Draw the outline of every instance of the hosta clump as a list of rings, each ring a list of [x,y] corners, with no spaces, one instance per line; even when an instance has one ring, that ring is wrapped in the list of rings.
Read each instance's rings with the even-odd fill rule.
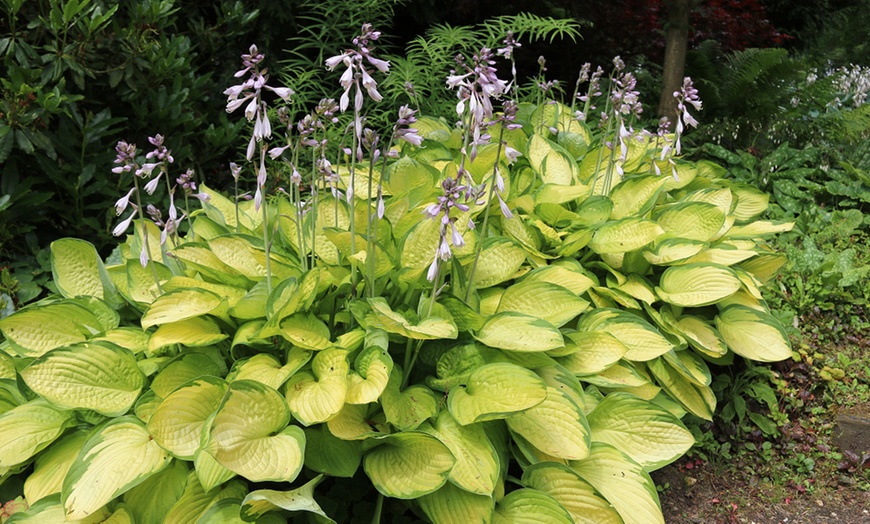
[[[423,144],[407,141],[374,159],[334,168],[331,190],[317,177],[307,202],[297,190],[262,200],[238,204],[201,184],[203,210],[190,213],[190,231],[162,239],[155,225],[141,220],[109,264],[87,242],[64,238],[51,245],[57,295],[0,320],[4,341],[0,349],[0,475],[20,478],[29,509],[12,520],[59,518],[103,520],[110,515],[120,522],[284,522],[303,511],[320,521],[352,514],[327,492],[347,477],[358,491],[368,485],[376,516],[396,506],[435,523],[521,522],[663,523],[651,471],[679,458],[694,442],[680,419],[686,412],[710,420],[716,404],[707,363],[728,363],[734,354],[766,362],[790,356],[787,338],[762,301],[759,288],[784,261],[762,239],[791,226],[757,219],[768,206],[765,193],[729,181],[725,170],[709,162],[690,163],[661,154],[661,137],[631,138],[618,155],[607,148],[612,141],[575,119],[569,107],[550,101],[539,106],[521,103],[510,123],[490,128],[494,141],[426,115],[412,124]],[[445,186],[472,193],[448,207]],[[144,268],[139,253],[152,253]],[[384,497],[406,502],[385,505]]]

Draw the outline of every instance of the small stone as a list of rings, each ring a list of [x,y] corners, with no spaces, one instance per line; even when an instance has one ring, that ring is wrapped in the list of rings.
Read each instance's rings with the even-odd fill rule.
[[[870,413],[852,413],[850,414],[840,414],[835,417],[833,435],[834,442],[841,451],[850,451],[860,456],[865,453],[870,453]]]

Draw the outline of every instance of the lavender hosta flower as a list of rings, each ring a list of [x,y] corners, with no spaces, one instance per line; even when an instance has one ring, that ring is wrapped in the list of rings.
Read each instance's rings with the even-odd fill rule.
[[[432,263],[427,273],[428,281],[435,281],[440,261],[448,261],[452,256],[451,244],[454,247],[461,247],[465,245],[464,240],[456,227],[457,216],[451,216],[451,210],[455,209],[460,212],[465,212],[469,210],[469,206],[463,202],[467,197],[468,186],[463,185],[452,177],[448,177],[442,183],[442,195],[438,197],[437,202],[429,205],[424,211],[427,216],[434,219],[440,217],[440,224],[439,245]],[[469,223],[470,227],[474,224]],[[448,227],[450,231],[448,236]]]
[[[419,147],[423,141],[423,137],[419,135],[416,128],[411,127],[417,120],[415,115],[417,111],[409,108],[409,106],[405,105],[400,107],[399,112],[399,118],[396,125],[394,136],[397,139],[405,141],[415,146]]]
[[[377,84],[366,67],[366,62],[382,73],[389,72],[389,62],[375,58],[370,54],[374,47],[369,44],[379,39],[381,33],[374,30],[371,24],[366,23],[362,26],[360,35],[354,38],[353,45],[357,48],[347,50],[341,54],[328,58],[325,62],[327,69],[331,71],[335,70],[340,64],[344,64],[346,68],[339,81],[344,90],[340,98],[339,105],[341,112],[347,111],[351,88],[356,86],[354,106],[356,112],[361,110],[363,99],[362,89],[365,89],[370,98],[377,102],[383,99],[377,89]]]
[[[112,172],[116,174],[133,171],[137,170],[137,165],[135,160],[136,150],[136,144],[129,144],[124,141],[119,141],[115,147],[117,155],[114,163],[119,165],[112,169]]]
[[[681,146],[680,137],[686,126],[696,127],[698,123],[688,111],[688,104],[698,110],[702,110],[702,103],[698,96],[698,91],[694,88],[693,83],[690,77],[685,77],[680,91],[675,91],[673,96],[677,99],[677,119],[675,129],[675,138],[674,151],[678,156],[681,152]]]
[[[116,201],[115,206],[116,216],[120,216],[124,211],[130,203],[130,199],[136,189],[135,187],[132,187],[125,196]]]

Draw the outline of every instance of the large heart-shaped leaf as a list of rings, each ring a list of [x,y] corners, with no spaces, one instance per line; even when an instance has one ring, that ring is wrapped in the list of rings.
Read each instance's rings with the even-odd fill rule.
[[[416,499],[423,511],[435,524],[491,524],[494,502],[490,496],[477,495],[459,488],[451,482],[447,482],[438,490]]]
[[[362,458],[361,446],[358,441],[339,439],[330,432],[327,425],[321,424],[304,430],[306,437],[305,466],[317,472],[326,474],[333,477],[351,477],[356,473]]]
[[[620,360],[628,352],[628,348],[614,336],[604,331],[585,331],[566,334],[569,342],[566,346],[566,353],[569,348],[571,353],[556,359],[561,365],[578,375],[594,374],[602,372]]]
[[[472,493],[483,495],[492,495],[497,482],[500,468],[499,458],[495,448],[491,444],[482,424],[471,424],[462,426],[446,411],[442,411],[433,423],[422,426],[421,430],[434,436],[447,446],[456,459],[456,463],[450,472],[449,477],[450,481],[459,487]]]
[[[609,502],[601,497],[591,485],[579,477],[577,473],[564,465],[552,462],[541,462],[524,469],[522,480],[524,485],[544,493],[552,497],[564,508],[568,511],[577,524],[622,524],[622,520]]]
[[[32,390],[53,404],[64,409],[90,409],[109,416],[120,416],[132,407],[145,383],[145,378],[137,365],[134,355],[127,350],[110,344],[98,344],[83,343],[54,350],[36,360],[21,372],[21,376]]]
[[[62,490],[62,500],[68,520],[85,518],[101,508],[108,502],[132,488],[169,465],[172,457],[153,440],[142,422],[133,415],[112,419],[93,433],[84,445],[64,480]]]
[[[192,381],[172,392],[160,403],[147,422],[147,427],[156,442],[162,447],[177,457],[191,461],[200,445],[200,441],[206,420],[215,413],[222,401],[228,385],[222,378],[203,376]]]
[[[638,249],[654,241],[655,239],[665,231],[657,224],[650,220],[638,217],[630,217],[619,220],[608,222],[601,226],[595,233],[589,244],[590,248],[597,253],[602,254],[624,253]]]
[[[476,369],[469,374],[464,384],[450,389],[448,396],[448,409],[455,419],[462,425],[488,420],[503,419],[536,406],[547,398],[547,387],[541,379],[529,369],[511,363],[494,363],[484,365]]]
[[[286,364],[282,366],[278,359],[271,355],[264,353],[257,354],[248,359],[241,361],[237,361],[227,379],[231,381],[238,380],[256,380],[277,390],[295,373],[311,359],[312,352],[295,347],[289,350]]]
[[[170,509],[183,495],[188,479],[188,466],[182,461],[173,461],[170,466],[153,475],[140,484],[126,492],[123,497],[124,503],[134,518],[136,524],[162,524]]]
[[[148,351],[152,354],[156,354],[160,348],[176,344],[180,344],[190,347],[198,347],[211,345],[226,339],[228,335],[223,333],[215,321],[208,317],[194,317],[184,320],[162,324],[150,337]]]
[[[414,499],[437,490],[446,482],[456,460],[448,447],[435,437],[419,431],[407,431],[400,433],[370,438],[364,442],[364,448],[368,449],[363,460],[363,467],[376,489],[386,496],[403,499]]]
[[[506,419],[508,427],[514,432],[520,435],[539,450],[554,457],[571,460],[580,460],[588,455],[590,443],[590,429],[581,407],[572,399],[570,395],[555,387],[547,387],[547,395],[544,401],[529,409]]]
[[[216,310],[222,303],[221,297],[209,290],[186,288],[165,293],[153,301],[141,320],[142,328],[146,329],[152,326],[175,322],[208,314]]]
[[[673,349],[673,344],[648,322],[633,313],[616,309],[600,308],[584,315],[578,324],[578,331],[600,331],[611,334],[629,349],[624,358],[634,361],[648,361]]]
[[[728,267],[716,264],[706,263],[692,263],[668,268],[662,275],[655,293],[664,301],[677,306],[688,307],[700,307],[713,304],[733,294],[741,288],[742,284],[736,273]]]
[[[285,387],[287,402],[293,415],[305,426],[327,421],[338,413],[344,405],[347,396],[349,364],[347,360],[347,351],[339,349],[329,349],[317,353],[311,363],[311,371],[300,371],[293,375],[287,382]]]
[[[421,384],[413,385],[401,391],[401,385],[403,374],[401,368],[394,366],[387,385],[383,392],[380,400],[387,421],[401,431],[416,429],[423,421],[435,415],[438,411],[440,399],[433,391],[426,386]]]
[[[523,488],[511,492],[496,504],[492,524],[573,524],[574,520],[565,508],[560,505],[552,496],[541,491],[529,488]]]
[[[92,244],[86,241],[72,238],[62,238],[51,243],[51,261],[53,280],[60,293],[67,298],[78,296],[93,296],[111,302],[116,302],[119,298],[102,262],[96,250]]]
[[[88,437],[87,433],[82,431],[76,431],[60,439],[37,457],[34,469],[25,482],[23,490],[26,500],[31,504],[45,497],[61,492],[63,480]]]
[[[716,326],[726,344],[736,353],[749,359],[767,362],[773,362],[783,360],[791,356],[791,348],[786,334],[780,323],[770,314],[740,305],[734,305],[726,308],[715,317]]]
[[[490,347],[512,351],[531,352],[542,352],[564,346],[564,341],[560,332],[557,328],[548,322],[537,317],[520,313],[502,312],[489,317],[478,332],[474,335],[476,339]]]
[[[304,455],[305,435],[300,427],[287,425],[290,421],[290,412],[282,396],[275,390],[256,381],[243,380],[230,383],[223,400],[209,428],[204,450],[215,458],[224,467],[252,481],[281,481],[290,482],[295,479],[301,469]]]
[[[548,282],[526,279],[507,288],[501,298],[496,313],[509,312],[524,314],[542,319],[556,327],[560,327],[577,316],[590,306],[588,302],[580,298],[571,290]]]

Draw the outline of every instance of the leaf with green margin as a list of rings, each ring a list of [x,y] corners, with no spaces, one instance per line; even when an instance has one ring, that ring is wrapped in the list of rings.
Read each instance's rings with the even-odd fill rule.
[[[143,329],[147,329],[151,326],[175,322],[208,314],[217,309],[224,302],[217,294],[205,290],[188,288],[168,292],[155,299],[142,317],[141,322]]]
[[[82,327],[88,331],[87,335],[90,336],[105,332],[118,327],[120,323],[120,316],[118,312],[104,300],[94,297],[82,296],[68,299],[57,304],[67,303],[79,305],[91,314],[96,320],[96,324],[82,323]]]
[[[716,396],[709,387],[699,387],[686,379],[660,358],[647,362],[647,366],[657,382],[667,394],[689,412],[706,420],[712,420],[712,416],[716,406]]]
[[[691,263],[670,267],[663,272],[656,293],[664,302],[683,307],[700,307],[713,304],[733,294],[741,288],[742,284],[735,271],[723,265],[708,263]]]
[[[363,468],[377,490],[386,496],[402,499],[413,499],[435,491],[445,484],[456,461],[448,447],[435,437],[419,431],[408,431],[390,435],[384,435],[370,438],[364,441],[363,447],[366,452],[363,459]]]
[[[286,340],[301,348],[316,351],[326,349],[334,346],[330,341],[329,327],[319,319],[312,313],[297,313],[286,318],[280,323],[281,334]]]
[[[460,424],[465,425],[481,421],[502,419],[531,408],[543,402],[547,396],[547,388],[543,381],[532,371],[518,365],[507,363],[494,363],[480,366],[469,374],[463,386],[454,387],[449,391],[447,404],[450,412]]]
[[[498,454],[490,442],[482,424],[461,425],[446,411],[442,411],[432,424],[427,423],[420,427],[420,430],[433,436],[445,444],[456,459],[456,463],[448,474],[450,482],[463,489],[475,494],[491,496],[498,481],[500,466]]]
[[[582,478],[590,484],[612,504],[626,524],[665,524],[661,511],[659,499],[655,484],[643,468],[622,452],[607,444],[601,443],[593,443],[590,455],[584,460],[570,463],[570,467]]]
[[[282,366],[276,357],[265,353],[259,353],[247,359],[238,361],[234,364],[233,369],[227,377],[227,381],[244,380],[255,380],[277,390],[294,374],[306,364],[311,358],[312,352],[294,346],[288,352],[287,364]]]
[[[97,324],[95,317],[79,306],[70,304],[71,308],[59,309],[55,303],[45,306],[33,306],[22,309],[11,315],[0,320],[0,331],[10,343],[11,349],[23,357],[38,357],[55,348],[84,342],[86,338],[79,326],[83,322]]]
[[[765,362],[775,362],[790,358],[792,353],[787,334],[777,319],[768,313],[740,305],[734,305],[724,308],[714,319],[718,331],[724,341],[732,351],[748,359]]]
[[[521,488],[510,493],[500,500],[496,506],[493,517],[493,524],[573,524],[574,520],[565,508],[560,505],[552,496],[541,491],[529,488]]]
[[[704,249],[708,244],[707,242],[678,238],[669,237],[660,239],[654,245],[643,250],[642,253],[646,261],[655,265],[668,265],[682,262],[696,255]]]
[[[724,356],[728,351],[728,349],[718,332],[709,322],[699,317],[690,315],[684,315],[672,322],[675,328],[684,336],[694,349],[709,357],[716,358]]]
[[[172,254],[189,268],[196,271],[205,279],[223,284],[241,288],[249,288],[252,280],[242,274],[238,271],[223,262],[214,254],[206,243],[188,242],[172,250]]]
[[[198,347],[211,345],[226,339],[228,335],[223,333],[215,321],[208,317],[195,317],[175,322],[171,322],[160,325],[156,331],[150,336],[148,352],[156,355],[159,349],[176,344],[181,344],[188,347]]]
[[[564,508],[569,512],[577,524],[622,524],[623,522],[619,515],[611,505],[597,493],[591,485],[579,477],[577,473],[564,465],[551,462],[543,462],[530,466],[524,470],[522,478],[523,485],[547,494],[552,497]]]
[[[671,351],[662,356],[671,367],[685,378],[699,387],[710,386],[712,379],[711,373],[706,363],[700,357],[689,351]]]
[[[92,296],[118,304],[119,298],[96,250],[90,242],[73,238],[62,238],[51,243],[51,264],[53,280],[59,292],[67,298],[78,296]]]
[[[581,332],[588,331],[602,331],[612,335],[628,348],[628,352],[624,355],[625,359],[633,361],[648,361],[673,349],[674,345],[646,320],[630,312],[608,308],[599,308],[584,315],[578,323],[577,330]]]
[[[616,220],[632,216],[642,216],[652,207],[665,182],[664,178],[652,175],[626,178],[614,187],[609,197],[613,203],[613,207],[609,219]]]
[[[375,325],[388,332],[399,334],[407,338],[418,340],[455,339],[458,335],[458,330],[453,320],[436,317],[429,317],[422,320],[418,324],[413,324],[400,314],[392,310],[389,305],[383,297],[375,297],[368,300],[376,319]]]
[[[254,229],[254,223],[251,217],[246,214],[243,210],[239,209],[235,203],[218,192],[210,188],[203,183],[199,183],[200,192],[207,194],[209,197],[204,207],[206,214],[210,219],[231,229],[236,229],[238,223],[236,220],[237,212],[241,225],[248,229]]]
[[[0,380],[14,380],[17,376],[13,357],[2,350],[0,350]]]
[[[732,227],[722,237],[723,241],[725,239],[731,240],[736,239],[754,239],[764,237],[778,233],[791,231],[795,222],[779,221],[757,220],[744,225],[736,225]]]
[[[579,271],[575,271],[568,267],[556,265],[551,265],[532,270],[531,272],[524,276],[522,282],[533,281],[540,281],[547,282],[558,285],[565,288],[578,295],[583,293],[596,283]]]
[[[538,174],[544,183],[570,186],[579,178],[579,169],[572,157],[564,148],[538,134],[533,134],[529,141],[526,153],[531,166]]]
[[[147,423],[147,429],[157,443],[178,458],[191,461],[199,446],[205,423],[212,414],[218,410],[227,388],[227,382],[220,378],[207,376],[202,376],[176,389],[159,404],[150,417]]]
[[[348,382],[349,364],[346,351],[339,349],[328,349],[317,353],[311,363],[311,371],[302,371],[295,374],[288,380],[285,387],[287,403],[295,418],[306,426],[327,421],[339,413],[344,405],[348,390]]]
[[[401,384],[403,377],[402,369],[395,365],[389,377],[387,385],[382,393],[380,400],[387,421],[401,431],[415,430],[423,421],[436,415],[439,408],[439,397],[427,387],[421,384],[413,385],[402,391]]]
[[[134,355],[127,350],[113,345],[82,343],[75,345],[56,349],[35,360],[21,372],[21,377],[32,390],[53,404],[63,409],[89,409],[108,416],[118,416],[124,414],[132,407],[145,384],[145,377],[139,369]]]
[[[608,221],[597,229],[588,246],[597,254],[611,254],[628,252],[644,247],[657,239],[664,231],[658,224],[650,220],[638,217],[630,217],[614,221]]]
[[[532,352],[541,352],[563,347],[564,343],[562,335],[558,329],[548,322],[539,318],[525,314],[509,312],[502,312],[489,317],[479,331],[473,335],[475,339],[488,346],[509,351]]]
[[[603,331],[567,332],[566,337],[568,341],[566,348],[572,348],[572,352],[556,359],[561,365],[576,374],[583,375],[600,373],[616,363],[628,352],[628,348],[612,335]]]
[[[162,524],[170,509],[183,495],[188,478],[188,468],[184,462],[175,460],[168,467],[150,477],[124,494],[123,500],[136,524]]]
[[[221,262],[229,266],[251,280],[258,281],[266,276],[265,265],[265,257],[261,262],[254,252],[259,250],[252,244],[257,241],[248,236],[231,234],[218,237],[208,240],[208,246]]]
[[[245,521],[240,518],[241,500],[236,498],[228,498],[218,501],[206,509],[206,510],[197,520],[194,524],[245,524]],[[264,524],[267,522],[267,519],[262,519]]]
[[[300,427],[287,425],[290,421],[290,412],[282,396],[275,390],[255,381],[245,380],[230,383],[221,405],[208,429],[207,442],[203,449],[211,455],[224,467],[252,481],[283,481],[290,482],[295,479],[301,469],[304,455],[305,435]]]
[[[741,184],[735,184],[730,187],[736,202],[736,204],[732,212],[737,222],[747,222],[762,214],[768,209],[770,195],[752,186]]]
[[[171,393],[184,384],[199,377],[206,376],[218,377],[222,375],[220,367],[208,356],[202,353],[194,352],[186,352],[172,359],[158,374],[152,381],[151,388],[157,395],[166,399]]]
[[[252,320],[243,323],[236,328],[231,346],[232,351],[239,345],[251,347],[264,346],[268,346],[272,343],[267,339],[258,338],[258,334],[265,322],[264,320]]]
[[[63,480],[88,437],[87,433],[83,431],[74,431],[55,442],[37,457],[34,469],[24,482],[23,494],[30,505],[43,498],[61,492]]]
[[[142,266],[138,259],[129,259],[126,263],[126,278],[127,282],[126,287],[127,293],[124,298],[136,305],[141,305],[145,306],[151,303],[156,297],[160,295],[155,280],[154,273],[156,272],[157,278],[160,282],[164,282],[172,277],[172,271],[165,264],[150,262],[146,268]],[[116,286],[123,292],[125,288],[115,282]]]
[[[787,263],[788,259],[785,255],[766,252],[739,264],[740,268],[750,273],[763,283],[767,283],[774,277],[781,267]]]
[[[667,232],[677,237],[691,240],[706,241],[712,240],[722,228],[726,218],[725,212],[714,204],[703,202],[682,202],[666,207],[654,216],[657,223]]]
[[[573,319],[589,307],[589,303],[570,290],[561,286],[546,282],[526,279],[508,287],[502,295],[496,313],[507,312],[518,313],[540,318],[558,328]]]
[[[150,333],[139,328],[131,327],[120,327],[112,329],[97,337],[90,339],[91,343],[104,342],[108,342],[126,349],[136,354],[145,352],[149,348]]]
[[[583,411],[570,395],[557,388],[548,386],[545,400],[532,408],[507,418],[506,423],[511,430],[525,438],[534,447],[551,456],[569,460],[580,460],[588,455],[590,443],[590,430]]]
[[[474,283],[475,288],[482,289],[499,284],[513,277],[526,259],[525,251],[511,240],[505,237],[490,237],[483,241],[483,248],[478,258],[478,263]]]
[[[491,524],[494,507],[492,497],[473,494],[458,487],[448,481],[438,490],[418,498],[417,501],[425,514],[435,524]]]
[[[643,387],[650,384],[648,378],[643,375],[629,362],[621,359],[620,361],[595,375],[583,375],[577,376],[580,380],[599,387],[610,388]]]
[[[386,421],[382,412],[374,412],[372,406],[363,405],[345,404],[341,411],[334,417],[327,421],[327,426],[331,434],[342,440],[363,440],[372,437],[390,433],[391,429]]]
[[[10,524],[60,524],[64,523],[87,524],[99,524],[105,522],[110,512],[105,508],[83,519],[73,521],[65,519],[64,510],[60,500],[60,496],[56,494],[44,498],[34,504],[25,511],[16,513],[3,522]]]
[[[142,422],[133,416],[125,416],[111,420],[93,432],[72,465],[63,483],[61,499],[65,508],[67,519],[82,519],[95,512],[112,500],[166,467],[172,459],[151,437]]]
[[[214,457],[201,448],[195,452],[193,461],[196,475],[204,491],[209,492],[218,486],[226,482],[236,476],[236,474],[218,463]],[[206,422],[206,426],[210,425],[212,418]]]
[[[610,445],[626,454],[648,471],[653,471],[672,462],[687,452],[695,442],[692,434],[678,418],[659,406],[626,393],[612,392],[607,395],[587,417],[592,433],[592,442],[602,442]]]
[[[324,478],[322,473],[300,487],[289,491],[280,491],[264,489],[253,491],[246,496],[241,505],[240,516],[245,522],[254,522],[268,511],[281,510],[296,512],[304,511],[321,516],[328,522],[335,523],[321,508],[314,499],[314,489]]]
[[[393,367],[393,362],[388,350],[373,346],[362,351],[355,360],[354,369],[348,374],[348,386],[346,402],[352,404],[366,404],[377,401],[386,387]]]
[[[148,390],[140,396],[135,405],[133,411],[136,417],[147,424],[157,407],[163,399],[157,395],[152,390]]]
[[[305,466],[314,471],[334,477],[353,477],[358,469],[362,459],[362,452],[360,443],[356,441],[339,439],[331,433],[326,425],[321,424],[314,427],[304,429],[306,437]]]
[[[240,500],[249,492],[247,487],[240,479],[231,482],[219,490],[205,492],[193,470],[188,475],[187,481],[182,495],[167,514],[164,520],[164,524],[188,524],[196,522],[209,508],[221,500],[234,498]]]

